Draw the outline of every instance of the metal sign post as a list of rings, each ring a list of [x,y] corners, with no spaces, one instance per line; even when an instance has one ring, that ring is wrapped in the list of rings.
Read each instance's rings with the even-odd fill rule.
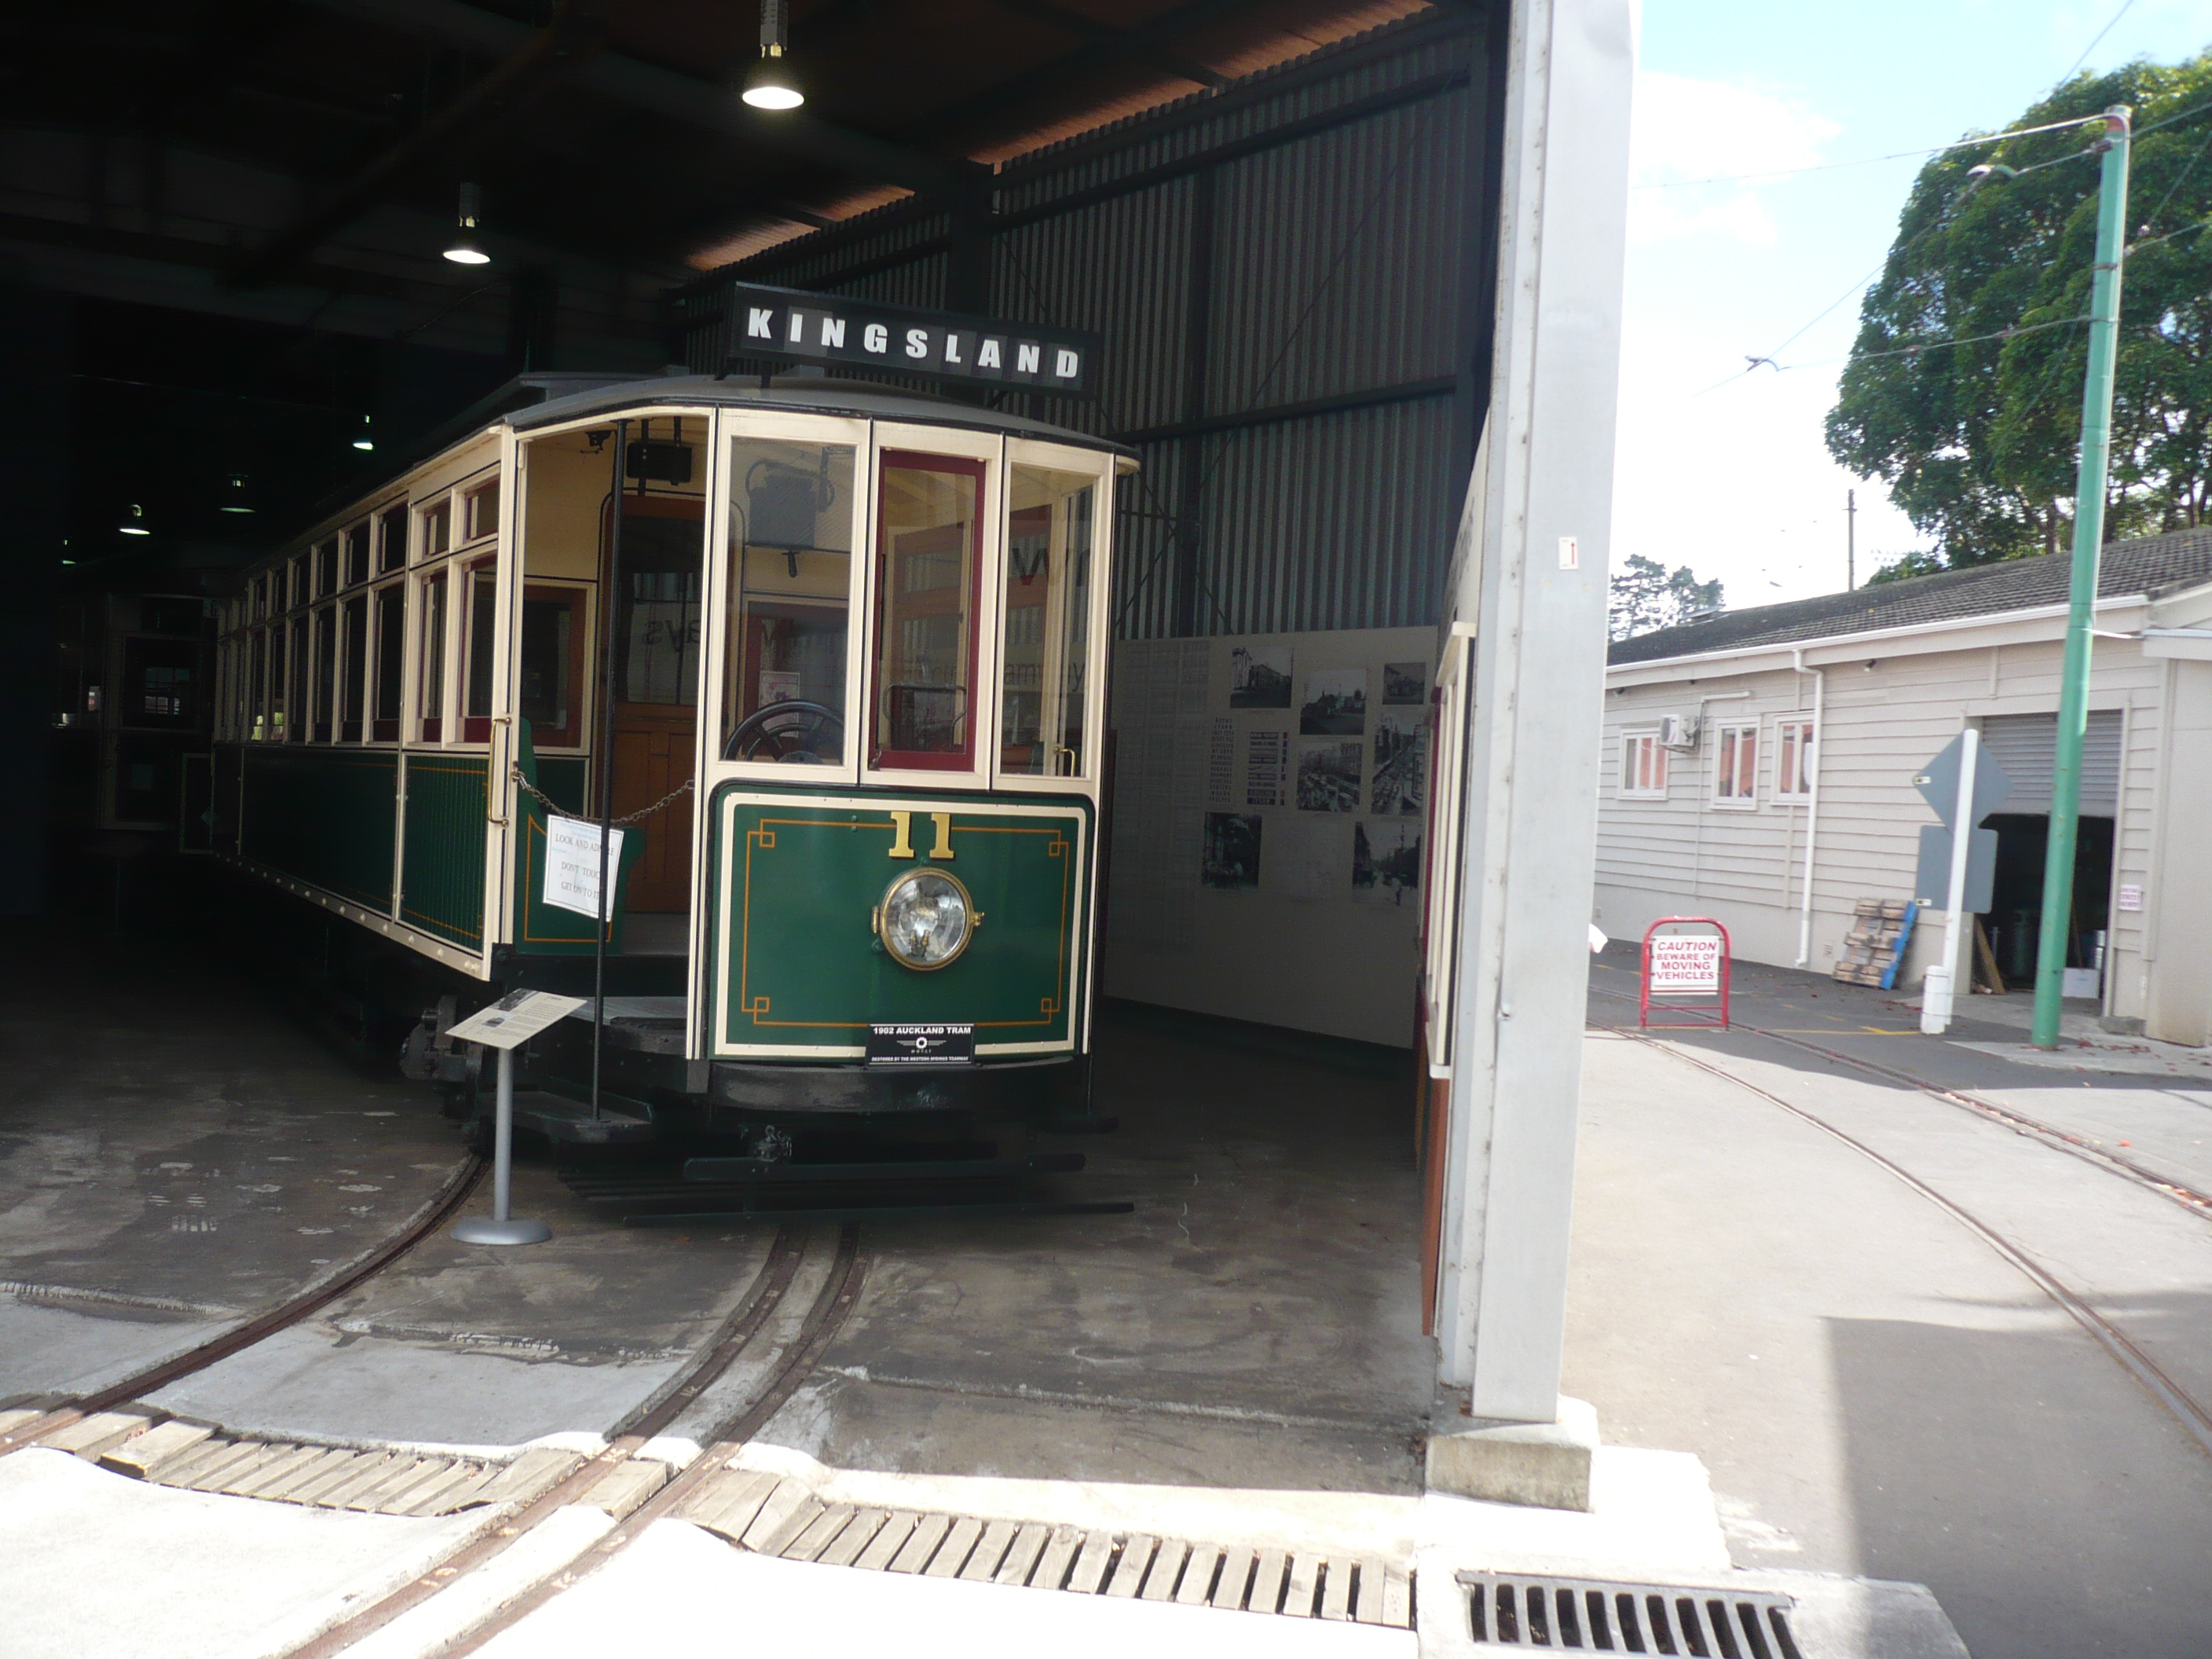
[[[546,1241],[553,1236],[544,1222],[511,1217],[511,1193],[514,1050],[528,1039],[583,1005],[584,999],[516,990],[451,1028],[450,1037],[473,1042],[498,1050],[494,1168],[494,1212],[490,1218],[467,1218],[453,1226],[451,1236],[461,1243],[517,1246]]]
[[[2008,774],[1993,760],[1982,757],[1978,730],[1968,726],[1914,778],[1915,786],[1935,810],[1942,823],[1922,830],[1920,865],[1916,875],[1916,899],[1930,905],[1937,890],[1943,892],[1948,926],[1940,960],[1926,970],[1920,1030],[1926,1035],[1942,1035],[1952,1018],[1966,916],[1989,908],[1996,860],[1996,834],[1976,826],[2009,796],[2013,782]]]

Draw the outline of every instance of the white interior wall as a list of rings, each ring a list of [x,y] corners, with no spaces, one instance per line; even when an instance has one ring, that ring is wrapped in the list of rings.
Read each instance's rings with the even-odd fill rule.
[[[1434,628],[1116,642],[1111,672],[1115,778],[1109,809],[1109,911],[1102,978],[1107,995],[1401,1047],[1412,1044],[1420,910],[1420,888],[1395,885],[1377,862],[1393,846],[1425,842],[1426,808],[1376,812],[1377,730],[1384,720],[1426,728],[1428,703],[1384,702],[1385,665],[1413,665],[1425,700],[1434,673]],[[1348,743],[1360,747],[1357,810],[1322,811],[1297,805],[1301,752]],[[1302,733],[1301,710],[1315,682],[1351,673],[1364,675],[1365,704],[1357,732]],[[1217,866],[1210,885],[1206,867],[1209,813],[1258,820],[1260,856],[1249,885]],[[1232,684],[1239,650],[1258,661],[1288,660],[1288,707],[1239,706]],[[1278,735],[1287,757],[1282,805],[1266,803],[1267,775],[1252,776],[1255,738],[1265,752]],[[1355,843],[1363,830],[1370,849],[1370,884],[1355,885]]]

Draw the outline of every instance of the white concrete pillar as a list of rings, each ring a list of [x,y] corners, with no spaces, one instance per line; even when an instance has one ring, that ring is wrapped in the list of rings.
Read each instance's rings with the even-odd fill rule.
[[[1633,0],[1516,0],[1510,35],[1492,397],[1455,562],[1455,620],[1476,623],[1458,936],[1460,949],[1438,1328],[1443,1380],[1471,1387],[1476,1416],[1548,1424],[1557,1418],[1592,890],[1634,38]]]

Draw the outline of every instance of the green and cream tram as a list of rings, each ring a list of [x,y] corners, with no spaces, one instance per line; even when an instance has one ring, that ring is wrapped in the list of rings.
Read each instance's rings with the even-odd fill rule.
[[[461,1012],[517,987],[607,994],[597,1044],[587,1007],[532,1045],[532,1084],[582,1100],[598,1049],[611,1122],[694,1121],[740,1136],[827,1115],[988,1109],[1058,1115],[1082,1110],[1094,993],[1104,672],[1114,490],[1127,454],[1098,440],[973,405],[816,376],[769,380],[666,378],[607,383],[498,418],[326,521],[248,576],[224,615],[212,824],[221,857],[404,951]],[[610,905],[595,903],[600,819],[620,827]],[[421,1063],[456,1075],[427,1028],[411,1045]],[[919,1065],[902,1027],[933,1028]]]

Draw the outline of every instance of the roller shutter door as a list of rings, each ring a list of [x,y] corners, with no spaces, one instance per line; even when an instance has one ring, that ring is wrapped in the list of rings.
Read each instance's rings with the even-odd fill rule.
[[[2057,715],[2053,714],[1987,717],[1981,725],[1981,738],[1985,749],[2005,769],[2012,780],[2012,791],[1996,811],[2008,813],[2048,814],[2051,808]],[[2080,812],[2086,816],[2117,817],[2124,715],[2119,710],[2090,712],[2084,742]]]

